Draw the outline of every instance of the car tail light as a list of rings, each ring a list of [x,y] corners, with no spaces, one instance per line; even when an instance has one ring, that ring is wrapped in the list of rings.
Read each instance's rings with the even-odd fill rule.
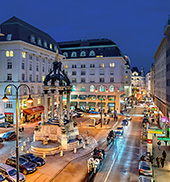
[[[152,171],[149,172],[152,173]]]
[[[143,171],[143,169],[140,169],[140,171]]]

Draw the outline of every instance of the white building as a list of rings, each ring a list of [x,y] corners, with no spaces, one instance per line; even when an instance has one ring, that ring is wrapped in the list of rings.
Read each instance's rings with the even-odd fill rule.
[[[101,104],[103,109],[107,112],[109,110],[115,110],[119,112],[125,108],[125,98],[124,85],[130,90],[128,79],[125,75],[129,77],[129,68],[124,64],[128,64],[128,61],[115,43],[108,39],[92,39],[88,40],[72,41],[64,42],[60,42],[59,46],[64,55],[67,59],[63,59],[63,64],[67,74],[70,79],[72,83],[71,106],[73,108],[77,107],[82,109],[97,110],[95,111],[101,110]],[[125,74],[125,68],[128,71]],[[102,96],[102,103],[101,100],[101,94]],[[131,93],[128,90],[127,93]]]
[[[150,73],[149,71],[146,75],[146,86],[147,96],[150,97],[151,89],[151,82]]]
[[[27,84],[31,89],[31,94],[33,98],[33,104],[27,104],[27,99],[29,93],[27,87],[20,87],[19,92],[19,100],[20,116],[21,122],[34,121],[40,119],[41,115],[44,111],[42,95],[43,93],[43,89],[42,87],[44,78],[52,67],[52,64],[55,59],[56,54],[55,53],[58,48],[57,42],[47,34],[40,30],[34,27],[15,17],[11,18],[0,25],[1,33],[2,31],[5,36],[0,37],[0,98],[2,98],[4,94],[4,88],[9,84],[13,84],[17,86],[21,84]],[[6,117],[6,120],[12,123],[16,123],[16,89],[10,85],[7,89],[7,95],[9,100],[7,103],[3,103],[0,99],[0,113],[5,113]],[[50,96],[48,105],[50,105]]]

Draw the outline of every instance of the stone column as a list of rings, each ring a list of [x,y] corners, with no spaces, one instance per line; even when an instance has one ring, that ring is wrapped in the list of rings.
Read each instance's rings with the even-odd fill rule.
[[[68,90],[67,93],[67,119],[70,120],[70,90]]]
[[[52,120],[54,117],[54,94],[56,86],[55,88],[55,86],[51,86],[51,90],[52,104]]]
[[[44,91],[45,99],[44,110],[45,122],[49,121],[48,120],[48,94],[49,86],[44,86]],[[44,124],[44,123],[43,122],[43,124]]]

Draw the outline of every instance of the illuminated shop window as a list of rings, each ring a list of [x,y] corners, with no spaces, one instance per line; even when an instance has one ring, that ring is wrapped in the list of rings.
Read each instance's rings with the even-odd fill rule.
[[[91,85],[90,88],[90,92],[94,92],[95,90],[95,89],[94,85]]]
[[[37,99],[39,100],[37,102],[39,106],[41,103],[41,99]]]
[[[99,91],[102,92],[100,91],[104,92],[105,90],[104,91],[104,87],[105,86],[101,85]]]
[[[114,86],[112,84],[109,88],[109,92],[114,92]]]
[[[9,57],[9,51],[6,51],[6,57]]]
[[[74,84],[72,87],[72,91],[76,91],[76,86]]]
[[[26,58],[26,52],[23,52],[22,50],[22,58]]]
[[[115,63],[110,63],[110,67],[115,67]]]
[[[85,86],[82,86],[81,89],[81,91],[85,91]]]
[[[6,94],[8,95],[12,95],[12,87],[10,86],[8,86],[6,90]]]

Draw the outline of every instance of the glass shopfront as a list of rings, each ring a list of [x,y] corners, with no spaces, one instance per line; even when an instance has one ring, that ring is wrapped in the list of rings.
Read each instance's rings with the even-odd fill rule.
[[[114,111],[115,109],[115,103],[108,103],[108,107],[110,111]]]
[[[88,102],[89,110],[95,110],[96,107],[96,103],[94,102],[89,102],[89,104]]]
[[[5,121],[10,123],[13,124],[14,124],[13,121],[13,113],[4,113],[5,115]]]
[[[79,102],[79,105],[80,109],[84,110],[85,112],[86,108],[86,102]]]
[[[115,101],[115,96],[113,95],[108,95],[107,97],[109,101]]]
[[[104,95],[102,95],[102,100],[105,100],[106,98],[106,96]],[[101,95],[99,95],[97,96],[100,101],[101,99]]]
[[[89,100],[96,100],[96,95],[90,95],[88,96]]]
[[[86,100],[87,95],[79,95],[79,99],[82,100]]]

